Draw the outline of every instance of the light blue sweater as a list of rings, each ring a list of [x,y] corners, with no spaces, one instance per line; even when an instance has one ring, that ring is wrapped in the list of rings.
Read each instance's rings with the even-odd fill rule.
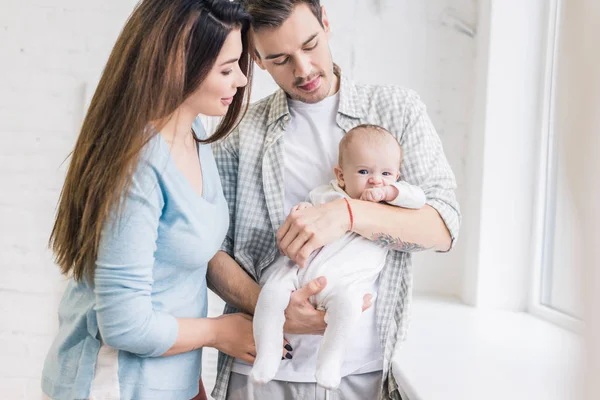
[[[198,146],[203,175],[203,194],[201,198],[171,159],[168,144],[157,134],[147,145],[134,176],[131,187],[124,199],[121,218],[112,217],[104,226],[98,252],[94,287],[71,280],[63,296],[59,309],[59,332],[47,356],[43,370],[42,389],[52,400],[88,399],[98,353],[102,343],[118,350],[118,376],[121,399],[189,399],[197,395],[201,364],[201,350],[165,357],[158,357],[174,345],[178,332],[177,318],[199,318],[207,316],[207,288],[206,279],[207,263],[218,250],[225,237],[229,221],[228,212],[215,162],[209,145]],[[201,122],[197,118],[193,127],[198,137],[206,137]]]

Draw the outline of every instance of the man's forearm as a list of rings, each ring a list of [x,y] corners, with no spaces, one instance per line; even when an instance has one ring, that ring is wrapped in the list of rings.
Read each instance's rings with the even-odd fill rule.
[[[444,222],[438,212],[433,208],[427,205],[419,210],[412,210],[381,204],[357,200],[352,200],[351,205],[354,218],[354,227],[353,231],[363,236],[395,250],[410,252],[415,252],[430,249],[445,251],[451,247],[451,236]]]
[[[260,291],[260,287],[239,265],[233,258],[223,251],[219,251],[208,264],[207,281],[208,287],[221,297],[227,303],[246,313],[253,315]]]

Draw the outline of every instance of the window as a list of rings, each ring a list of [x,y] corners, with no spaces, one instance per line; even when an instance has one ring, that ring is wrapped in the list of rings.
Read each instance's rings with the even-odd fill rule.
[[[580,136],[583,131],[578,129],[577,110],[578,91],[586,87],[579,75],[577,66],[581,59],[578,51],[580,39],[577,13],[581,11],[570,2],[551,1],[546,58],[546,73],[544,85],[541,152],[539,178],[537,229],[538,243],[535,266],[534,287],[531,304],[532,313],[572,329],[577,329],[583,312],[582,289],[584,265],[583,236],[582,224],[584,216],[581,212],[586,193],[581,174],[582,168],[583,141]]]

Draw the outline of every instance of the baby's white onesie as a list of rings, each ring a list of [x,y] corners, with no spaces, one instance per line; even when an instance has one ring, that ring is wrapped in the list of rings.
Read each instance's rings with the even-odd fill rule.
[[[271,266],[275,270],[261,290],[255,311],[253,327],[257,353],[250,377],[253,382],[265,383],[273,379],[279,367],[283,343],[284,310],[288,306],[291,293],[304,286],[317,277],[323,276],[327,277],[327,285],[322,291],[311,299],[311,303],[320,309],[325,310],[327,327],[318,352],[315,379],[319,385],[329,389],[337,388],[341,378],[340,373],[347,335],[354,327],[362,313],[363,297],[372,286],[385,264],[388,249],[351,231],[338,240],[314,252],[309,259],[305,268],[301,268],[287,257],[282,257]],[[422,208],[425,203],[425,195],[419,187],[401,181],[394,184],[400,193],[390,204],[406,208]],[[315,206],[348,196],[334,180],[330,184],[316,188],[309,194],[310,202]]]

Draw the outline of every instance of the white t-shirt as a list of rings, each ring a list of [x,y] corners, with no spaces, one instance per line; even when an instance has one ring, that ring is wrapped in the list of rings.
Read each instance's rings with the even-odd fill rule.
[[[295,205],[303,201],[307,201],[310,191],[319,186],[326,185],[335,177],[334,168],[337,164],[339,143],[345,133],[336,123],[336,119],[339,102],[339,93],[314,104],[310,104],[288,99],[290,118],[283,136],[285,169],[284,183],[285,187],[285,206],[288,212]],[[376,325],[374,304],[362,314],[359,327],[348,342],[348,350],[342,368],[342,376],[377,371],[383,369],[383,354]],[[282,361],[275,380],[298,382],[315,382],[315,374],[317,352],[322,335],[297,335],[285,334],[286,338],[293,347],[293,359]],[[249,376],[252,366],[236,358],[232,371]],[[261,287],[267,281],[270,272],[268,267],[261,278]],[[373,286],[371,293],[375,295],[379,285],[379,280]]]

